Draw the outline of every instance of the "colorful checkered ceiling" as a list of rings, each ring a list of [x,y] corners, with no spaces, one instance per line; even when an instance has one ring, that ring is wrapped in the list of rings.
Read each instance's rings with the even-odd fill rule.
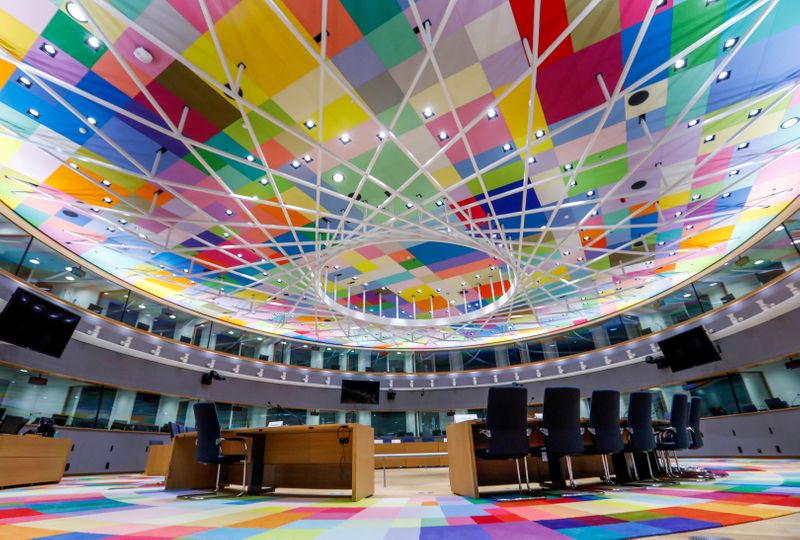
[[[238,0],[0,0],[0,199],[11,210],[74,254],[144,291],[201,313],[266,333],[350,346],[418,348],[477,346],[538,336],[623,310],[691,278],[764,229],[798,194],[799,83],[800,2],[793,0]]]

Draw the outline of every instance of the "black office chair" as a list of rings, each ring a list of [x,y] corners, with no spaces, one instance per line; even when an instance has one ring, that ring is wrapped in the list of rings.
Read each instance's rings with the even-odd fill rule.
[[[158,439],[150,439],[148,442],[148,447],[151,446],[156,446],[163,445],[164,443],[162,440]]]
[[[766,405],[769,410],[774,410],[788,408],[789,406],[788,402],[782,399],[772,397],[774,398],[768,398],[764,400]]]
[[[593,445],[587,452],[594,454],[599,454],[602,460],[605,474],[603,479],[605,483],[612,484],[607,456],[624,450],[624,443],[620,426],[620,392],[612,390],[596,390],[592,392],[590,412],[589,429],[593,439]]]
[[[214,494],[192,495],[185,496],[181,498],[196,499],[203,499],[217,496],[220,490],[220,479],[221,465],[225,464],[242,463],[243,467],[242,490],[236,496],[244,495],[247,490],[246,482],[247,474],[247,443],[245,438],[239,437],[222,437],[216,406],[213,402],[199,402],[193,405],[197,431],[196,450],[196,458],[199,463],[217,465],[217,470]],[[222,446],[223,441],[240,441],[243,445],[244,453],[238,454],[224,454]]]
[[[392,443],[393,439],[393,437],[392,436],[388,436],[384,435],[380,437],[383,443]]]
[[[519,386],[489,387],[487,403],[486,428],[480,432],[488,438],[488,448],[476,450],[476,457],[481,459],[498,460],[515,460],[519,491],[523,493],[519,464],[519,460],[523,459],[526,485],[529,492],[530,486],[527,462],[526,458],[530,451],[529,437],[530,433],[527,423],[527,408],[528,400],[526,388]]]
[[[6,415],[0,423],[0,434],[6,434],[17,435],[27,423],[28,419],[24,417],[12,415]]]
[[[2,420],[5,414],[6,408],[2,407],[0,407],[0,421]]]
[[[400,442],[403,443],[410,443],[415,442],[415,438],[416,437],[412,436],[405,435],[401,437]]]
[[[650,462],[649,453],[656,450],[655,434],[652,425],[652,406],[653,396],[651,392],[641,391],[643,392],[632,392],[629,397],[628,417],[626,431],[628,435],[628,442],[624,450],[632,454],[633,474],[635,480],[640,480],[635,459],[637,454],[644,454],[647,462],[650,480],[655,482],[659,481],[653,475],[652,466]]]
[[[702,402],[702,398],[698,397],[692,397],[690,401],[689,410],[689,430],[691,442],[689,448],[693,450],[701,448],[704,446],[703,437],[700,427]]]
[[[689,417],[688,402],[688,395],[681,393],[677,393],[673,395],[670,411],[670,426],[657,429],[657,439],[656,450],[661,454],[667,476],[674,478],[679,476],[680,466],[677,455],[677,451],[689,449],[690,443],[690,435],[688,421]],[[673,470],[670,454],[674,457],[676,467]]]
[[[185,432],[183,425],[175,422],[168,422],[168,427],[171,439],[175,438],[177,435]]]
[[[545,437],[545,448],[551,459],[565,457],[569,479],[569,486],[574,489],[577,487],[575,483],[572,468],[571,457],[583,454],[585,449],[583,441],[583,432],[580,422],[580,392],[579,388],[561,387],[545,388],[543,411],[543,426],[541,430]]]
[[[432,435],[422,435],[421,438],[421,442],[434,442],[435,440],[434,436]]]

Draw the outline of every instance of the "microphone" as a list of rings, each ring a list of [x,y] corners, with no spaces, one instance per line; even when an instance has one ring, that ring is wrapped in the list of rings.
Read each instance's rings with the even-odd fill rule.
[[[271,408],[275,408],[279,411],[281,411],[291,416],[296,420],[298,425],[302,425],[303,423],[298,415],[292,411],[287,409],[279,404],[273,404],[268,400],[267,405]]]

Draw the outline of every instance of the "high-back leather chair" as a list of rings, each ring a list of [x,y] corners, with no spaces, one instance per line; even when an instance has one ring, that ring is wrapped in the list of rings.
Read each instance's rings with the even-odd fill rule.
[[[620,392],[613,390],[596,390],[592,393],[590,409],[589,430],[592,435],[593,441],[591,452],[600,455],[602,460],[605,474],[604,481],[611,484],[610,470],[606,455],[621,452],[624,448],[624,443],[620,426]]]
[[[584,453],[583,431],[581,427],[580,410],[580,392],[579,388],[563,387],[551,387],[544,390],[543,423],[544,427],[542,431],[545,436],[545,447],[550,458],[565,458],[567,466],[570,487],[576,488],[572,471],[571,456],[580,455]]]

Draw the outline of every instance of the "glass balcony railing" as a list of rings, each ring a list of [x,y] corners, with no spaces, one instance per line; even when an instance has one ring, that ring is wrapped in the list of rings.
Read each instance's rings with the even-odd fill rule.
[[[668,295],[592,324],[550,337],[488,348],[412,352],[347,349],[323,344],[298,342],[253,332],[182,311],[120,286],[73,262],[0,216],[0,268],[17,277],[72,304],[132,327],[180,342],[243,357],[305,367],[366,372],[436,372],[470,370],[516,365],[586,352],[657,332],[710,311],[750,293],[796,267],[800,262],[800,213],[796,213],[739,256]]]

